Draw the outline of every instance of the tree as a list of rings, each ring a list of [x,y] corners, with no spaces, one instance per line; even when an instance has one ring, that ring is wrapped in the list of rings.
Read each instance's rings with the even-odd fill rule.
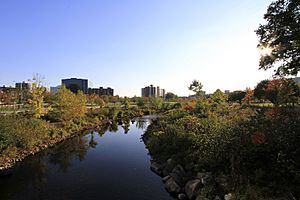
[[[262,81],[258,83],[254,90],[254,97],[255,97],[260,100],[265,100],[266,98],[266,90],[268,86],[269,82],[269,80],[262,80]]]
[[[279,97],[279,102],[282,104],[292,103],[293,107],[297,102],[298,104],[300,97],[300,88],[298,84],[292,79],[284,79],[280,88],[279,87],[278,99]]]
[[[282,83],[282,79],[272,79],[274,80],[270,80],[268,83],[265,94],[267,100],[271,101],[275,106],[278,106],[280,102],[278,96],[280,88]]]
[[[44,101],[44,94],[46,90],[46,88],[42,86],[42,82],[41,77],[37,74],[33,76],[33,81],[31,89],[31,97],[29,100],[29,102],[32,106],[35,118],[39,118],[45,115],[48,109],[45,108]]]
[[[162,98],[158,97],[152,97],[148,100],[150,100],[150,106],[155,109],[160,109],[163,101]]]
[[[220,89],[217,89],[210,97],[214,102],[218,104],[225,103],[228,99],[228,95],[224,94]]]
[[[125,110],[128,110],[130,105],[130,101],[128,97],[124,97],[124,100],[123,98],[122,104]]]
[[[175,93],[168,92],[167,94],[166,92],[165,99],[168,100],[169,100],[177,98],[177,95],[173,94]]]
[[[72,120],[76,118],[80,118],[84,116],[86,112],[86,98],[82,91],[79,91],[78,94],[74,94],[63,85],[62,86],[58,91],[56,95],[56,104],[53,111],[58,121],[68,121]]]
[[[251,88],[246,88],[246,94],[244,98],[242,99],[242,103],[246,104],[250,104],[251,101],[253,97],[254,92],[255,91],[251,90]]]
[[[300,95],[300,89],[296,82],[292,79],[286,79],[280,78],[282,79],[276,79],[270,80],[266,89],[265,95],[268,100],[272,102],[275,106],[279,106],[281,104],[292,103],[293,105],[298,102]]]
[[[299,12],[300,12],[299,0],[278,0],[270,4],[264,17],[267,22],[266,24],[260,24],[256,32],[256,33],[259,38],[259,42],[258,47],[266,52],[260,56],[260,69],[268,69],[273,67],[277,67],[276,72],[277,75],[297,75],[300,69],[300,16]]]
[[[241,105],[242,102],[242,99],[245,97],[246,93],[245,91],[235,91],[233,92],[232,92],[229,94],[228,99],[230,102],[234,102],[238,101]]]
[[[204,96],[205,92],[202,90],[203,86],[200,81],[194,80],[193,81],[188,88],[190,90],[194,92],[195,92],[195,94],[197,97]]]

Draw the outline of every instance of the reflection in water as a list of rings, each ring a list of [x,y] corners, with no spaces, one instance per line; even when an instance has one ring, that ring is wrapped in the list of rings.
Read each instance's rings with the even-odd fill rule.
[[[124,129],[124,133],[128,133],[130,129],[134,132],[136,129],[146,129],[148,122],[144,119],[136,119],[136,124],[130,125],[130,120],[123,121],[122,125],[112,124],[100,127],[96,130],[83,133],[35,155],[18,164],[14,170],[12,175],[4,178],[0,178],[0,199],[86,199],[92,198],[79,196],[82,195],[94,195],[94,191],[102,194],[106,192],[110,195],[113,195],[115,191],[110,190],[120,188],[125,199],[132,199],[132,193],[128,192],[128,188],[144,187],[140,190],[136,190],[144,196],[138,199],[155,199],[156,195],[162,195],[160,199],[169,199],[168,195],[164,190],[159,177],[156,177],[149,169],[149,159],[148,155],[143,144],[139,142],[141,131],[136,131],[138,134],[109,134],[109,132],[114,132],[123,133],[118,128]],[[104,187],[103,190],[86,189],[87,184],[95,185],[97,187]],[[121,199],[115,196],[115,197],[105,196],[109,199]],[[79,188],[85,188],[86,191],[77,191]],[[119,184],[126,185],[123,190]],[[98,145],[100,140],[103,141],[103,145]],[[91,170],[96,172],[89,176]],[[148,182],[153,179],[158,182]],[[123,177],[126,182],[121,182]],[[73,188],[77,183],[78,188]],[[118,167],[124,165],[124,169]],[[142,167],[140,171],[134,171]],[[117,182],[113,181],[118,178]],[[71,180],[70,183],[65,181]],[[59,195],[53,196],[54,193]],[[139,181],[142,181],[142,185]]]
[[[124,133],[127,134],[129,131],[130,124],[130,120],[129,119],[124,121],[123,120],[122,128],[124,129]]]
[[[64,142],[60,145],[55,147],[52,151],[48,153],[48,162],[49,162],[54,165],[57,165],[62,172],[66,173],[68,168],[71,166],[72,160],[77,158],[81,161],[83,161],[85,157],[91,141],[89,142],[87,137],[77,136],[73,138],[72,138],[70,142]],[[63,149],[64,151],[61,150]]]
[[[136,123],[136,127],[140,129],[144,129],[142,130],[146,129],[146,128],[148,124],[146,120],[142,118],[141,118],[137,120]]]
[[[91,132],[91,138],[89,144],[90,147],[92,148],[96,148],[97,144],[98,144],[94,139],[94,132]]]

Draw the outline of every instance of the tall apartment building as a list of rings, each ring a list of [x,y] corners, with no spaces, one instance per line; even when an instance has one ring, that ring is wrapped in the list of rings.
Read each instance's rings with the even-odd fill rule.
[[[165,96],[165,90],[160,88],[159,86],[156,87],[152,85],[148,86],[144,88],[141,89],[142,98],[143,97],[160,97],[164,98]]]
[[[88,80],[86,79],[79,79],[75,78],[72,78],[68,79],[62,79],[62,85],[65,85],[67,89],[71,90],[73,93],[77,93],[80,89],[83,93],[87,94],[88,92]]]

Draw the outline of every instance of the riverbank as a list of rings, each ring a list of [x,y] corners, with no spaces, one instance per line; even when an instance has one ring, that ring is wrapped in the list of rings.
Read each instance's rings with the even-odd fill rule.
[[[299,150],[300,114],[299,110],[282,108],[260,109],[255,109],[244,107],[234,107],[226,105],[222,105],[207,107],[204,112],[202,105],[198,106],[203,110],[191,109],[179,109],[166,112],[151,124],[143,136],[143,140],[147,147],[153,160],[151,164],[151,169],[162,178],[166,188],[175,198],[182,199],[212,200],[223,199],[229,200],[238,199],[250,200],[255,199],[267,199],[271,200],[286,199],[298,199],[300,196],[299,192],[300,174]]]
[[[82,127],[74,132],[70,132],[67,134],[59,136],[52,138],[51,137],[42,143],[34,146],[30,148],[22,149],[15,149],[16,152],[14,152],[13,156],[6,156],[0,155],[0,177],[3,176],[8,175],[11,173],[12,169],[17,162],[21,162],[22,161],[29,156],[34,155],[39,152],[45,149],[50,148],[59,143],[75,136],[83,132],[84,131],[92,129],[97,128],[106,124],[112,123],[113,122],[107,120],[103,120],[103,121],[95,123],[96,124],[90,124]]]
[[[50,122],[43,119],[36,119],[30,116],[17,115],[1,116],[0,123],[0,177],[11,173],[12,169],[17,162],[20,162],[29,156],[33,155],[45,149],[53,146],[65,140],[73,137],[86,130],[97,128],[110,124],[124,123],[129,125],[131,118],[140,116],[141,112],[131,112],[124,110],[126,111],[118,111],[119,115],[109,113],[104,115],[97,112],[89,112],[86,116],[66,122]]]

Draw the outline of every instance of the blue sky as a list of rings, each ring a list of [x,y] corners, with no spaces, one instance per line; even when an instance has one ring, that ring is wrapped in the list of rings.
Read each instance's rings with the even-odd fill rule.
[[[115,93],[124,96],[140,95],[140,88],[152,84],[160,86],[168,91],[181,95],[187,95],[192,93],[186,89],[193,79],[200,80],[207,92],[212,92],[219,88],[233,90],[256,86],[257,82],[271,76],[272,70],[267,72],[258,70],[259,52],[256,47],[258,41],[254,31],[263,20],[263,15],[272,0],[222,0],[218,1],[200,0],[76,0],[0,0],[0,85],[13,85],[15,81],[23,81],[31,78],[35,72],[45,77],[45,83],[48,87],[60,84],[61,78],[76,77],[88,78],[91,87],[108,86],[115,88]]]

